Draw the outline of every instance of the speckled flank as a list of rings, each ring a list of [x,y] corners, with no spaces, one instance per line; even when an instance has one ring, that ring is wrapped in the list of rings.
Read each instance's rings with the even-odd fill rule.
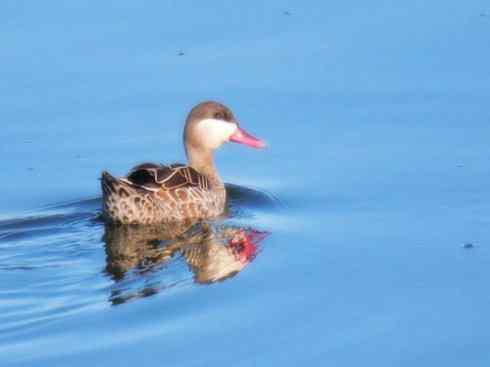
[[[125,224],[152,224],[177,222],[215,217],[221,214],[224,210],[226,195],[224,188],[212,189],[206,189],[199,187],[182,187],[175,189],[161,189],[152,191],[133,186],[104,172],[101,179],[103,195],[103,206],[104,216],[110,221]]]

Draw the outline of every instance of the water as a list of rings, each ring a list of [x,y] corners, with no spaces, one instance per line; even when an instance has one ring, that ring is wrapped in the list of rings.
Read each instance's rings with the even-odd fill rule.
[[[305,364],[405,366],[487,366],[490,360],[487,280],[490,257],[489,177],[490,95],[488,4],[482,1],[440,1],[399,4],[375,0],[366,2],[309,3],[290,1],[249,4],[170,2],[53,5],[7,1],[0,5],[2,53],[0,154],[2,158],[0,214],[0,366],[154,365],[292,365]],[[100,209],[99,175],[104,168],[119,175],[141,161],[182,161],[181,130],[184,114],[196,101],[215,98],[230,105],[246,129],[269,142],[270,148],[260,152],[230,145],[217,152],[217,165],[232,195],[230,217],[192,228],[176,241],[169,241],[164,234],[135,229],[130,232],[105,227],[98,217]],[[232,238],[249,235],[251,243],[232,245]]]

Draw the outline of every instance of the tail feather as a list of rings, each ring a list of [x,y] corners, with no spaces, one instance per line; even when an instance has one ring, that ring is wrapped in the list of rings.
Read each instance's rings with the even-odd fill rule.
[[[130,223],[137,222],[141,214],[143,200],[132,186],[123,180],[115,177],[106,171],[103,171],[101,177],[101,186],[103,193],[103,215],[105,219],[111,222],[124,223]]]
[[[110,174],[106,171],[102,172],[101,180],[101,184],[103,192],[106,195],[116,194],[117,193],[117,189],[116,188],[119,183],[119,180]]]

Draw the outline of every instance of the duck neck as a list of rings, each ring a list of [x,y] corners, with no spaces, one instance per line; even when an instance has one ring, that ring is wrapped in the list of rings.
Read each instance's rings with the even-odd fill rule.
[[[200,173],[206,176],[212,185],[217,188],[223,188],[224,186],[218,174],[214,163],[213,152],[209,149],[195,147],[190,145],[186,145],[185,147],[189,165]]]

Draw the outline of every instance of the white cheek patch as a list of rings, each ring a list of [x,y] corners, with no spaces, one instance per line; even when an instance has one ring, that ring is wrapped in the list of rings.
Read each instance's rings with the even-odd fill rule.
[[[228,141],[230,137],[237,129],[237,125],[234,123],[216,119],[205,119],[200,121],[198,125],[199,133],[204,139],[203,139],[208,147],[212,149],[216,149],[224,143]]]

